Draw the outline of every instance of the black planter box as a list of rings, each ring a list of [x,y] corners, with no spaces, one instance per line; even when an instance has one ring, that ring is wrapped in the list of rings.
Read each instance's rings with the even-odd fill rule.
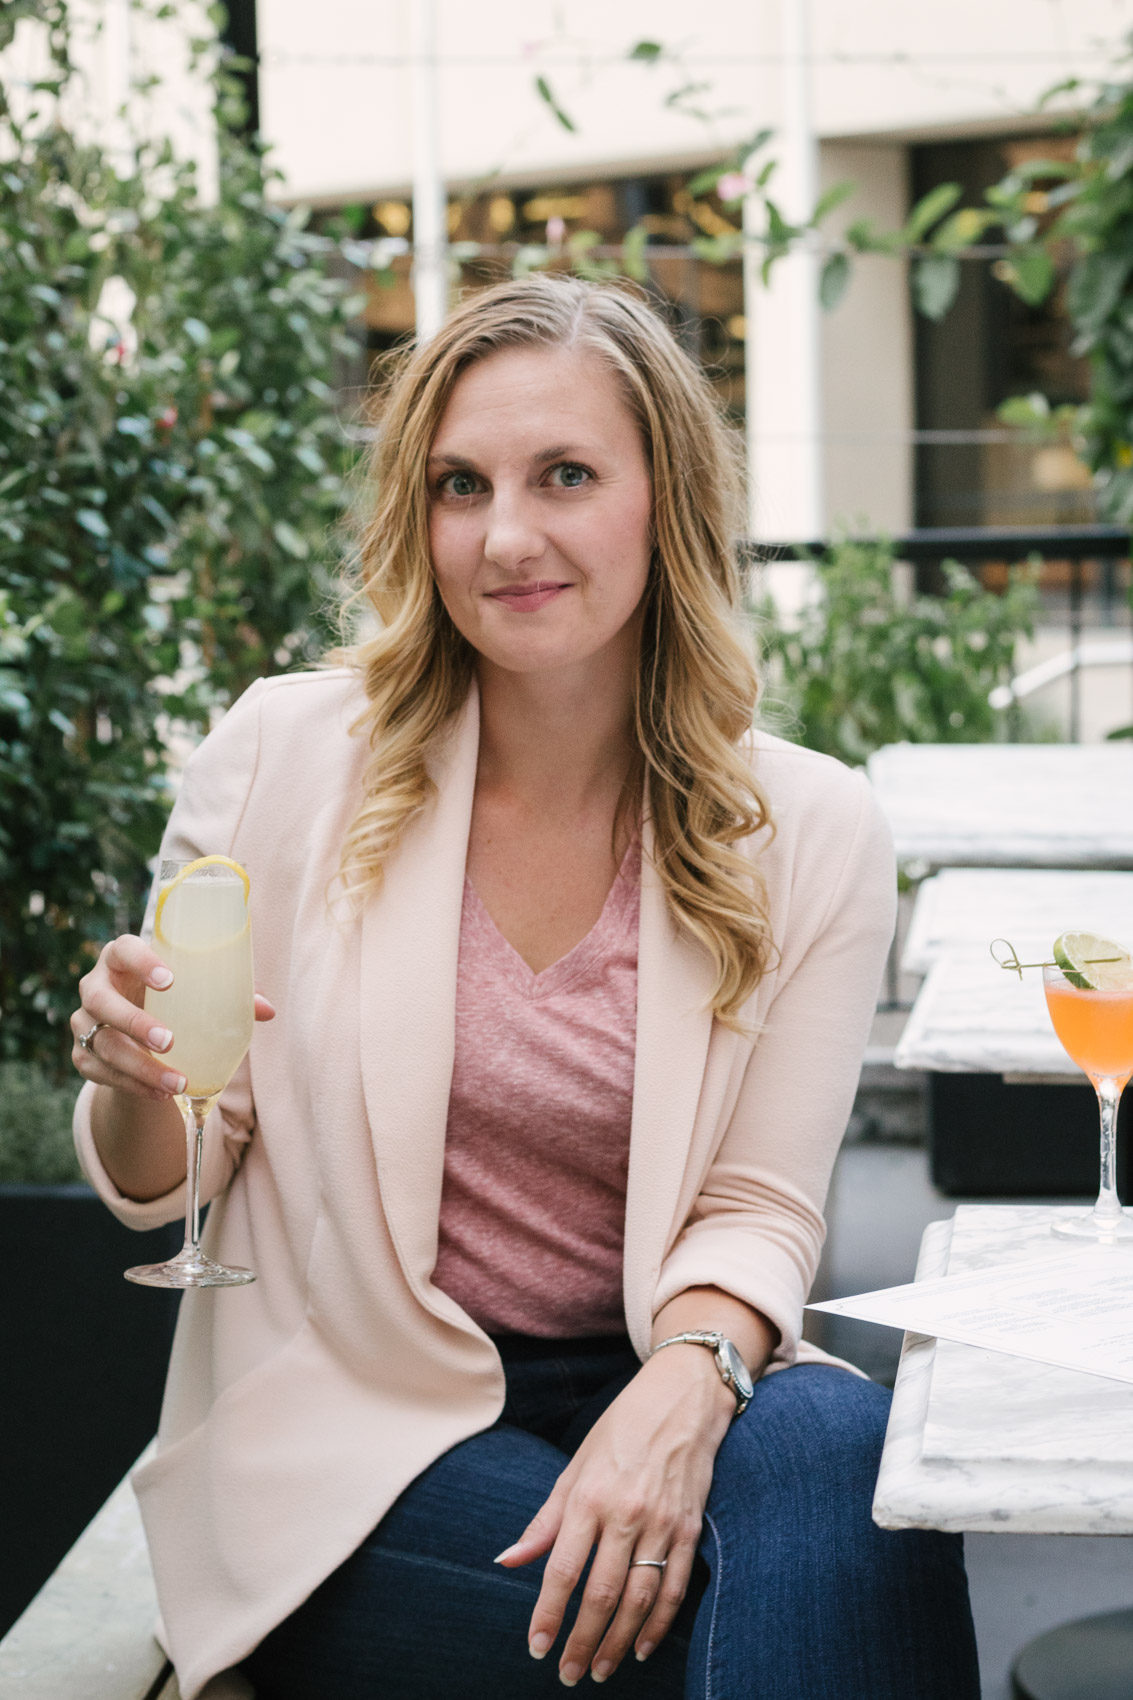
[[[122,1271],[131,1264],[162,1260],[180,1248],[179,1225],[139,1234],[122,1226],[85,1185],[0,1187],[0,1375],[0,1511],[5,1535],[0,1547],[0,1633],[5,1632],[72,1545],[155,1431],[179,1295],[130,1285]]]
[[[1093,1198],[1099,1188],[1099,1116],[1096,1096],[1090,1085],[1007,1084],[999,1074],[929,1074],[928,1131],[932,1179],[937,1188],[948,1196]],[[1118,1124],[1118,1189],[1126,1202],[1125,1153],[1131,1112],[1125,1105]]]

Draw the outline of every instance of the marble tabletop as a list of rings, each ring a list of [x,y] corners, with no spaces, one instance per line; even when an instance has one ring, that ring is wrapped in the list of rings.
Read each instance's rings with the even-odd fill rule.
[[[1133,946],[1133,872],[1114,871],[984,867],[947,869],[920,883],[900,965],[905,973],[924,976],[938,957],[949,949],[982,951],[997,935],[1009,938],[1025,961],[1048,958],[1055,935],[1066,930],[1088,930]]]
[[[906,1334],[873,1506],[873,1520],[886,1529],[915,1527],[1009,1533],[1133,1534],[1133,1385],[915,1334]],[[951,1222],[930,1223],[922,1243],[917,1280],[1037,1256],[1051,1244],[1050,1225],[1053,1216],[1080,1213],[1082,1206],[962,1205]]]
[[[945,951],[936,957],[920,990],[894,1052],[894,1065],[900,1069],[970,1073],[991,1072],[1022,1080],[1082,1083],[1084,1076],[1070,1060],[1054,1033],[1046,1008],[1041,972],[1033,968],[1019,977],[998,967],[984,944]],[[1012,940],[1027,961],[1036,960],[1050,948],[1050,938],[1044,944],[1019,936]],[[1030,942],[1039,953],[1032,957],[1024,954]]]
[[[893,830],[899,862],[923,861],[932,866],[1016,866],[1082,868],[1133,868],[1133,744],[1116,743],[1092,745],[887,745],[873,754],[866,769]]]

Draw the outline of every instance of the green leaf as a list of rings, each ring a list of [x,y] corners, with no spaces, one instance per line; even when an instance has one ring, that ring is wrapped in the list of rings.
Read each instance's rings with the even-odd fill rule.
[[[991,209],[961,208],[946,219],[933,234],[931,240],[932,247],[941,252],[958,252],[977,243],[988,229],[999,222],[998,214]]]
[[[576,125],[558,102],[546,78],[540,74],[535,80],[535,88],[542,101],[546,104],[561,127],[572,133],[576,132]]]
[[[924,316],[937,321],[943,318],[953,303],[959,288],[960,280],[959,262],[953,256],[934,254],[917,259],[911,272],[914,300],[917,310]]]
[[[655,63],[663,56],[664,50],[662,44],[651,40],[639,40],[628,50],[627,59],[651,64]]]
[[[310,553],[308,543],[288,522],[282,520],[274,522],[272,532],[277,541],[286,552],[296,559],[306,559]]]
[[[820,276],[819,293],[820,302],[824,310],[829,311],[836,307],[843,295],[850,279],[851,267],[848,256],[843,252],[836,252],[829,255],[824,262]]]
[[[1091,337],[1096,334],[1117,306],[1133,267],[1133,254],[1120,251],[1114,252],[1096,252],[1087,255],[1075,268],[1068,287],[1068,309],[1079,333]]]
[[[1044,249],[1021,251],[1004,262],[1002,270],[997,273],[1027,305],[1037,306],[1047,298],[1054,284],[1056,271],[1053,259]]]
[[[1049,401],[1046,396],[1037,391],[1028,395],[1011,397],[1000,404],[996,411],[996,417],[1009,427],[1032,429],[1046,425],[1050,418],[1051,410]]]
[[[731,162],[707,168],[696,174],[686,185],[686,192],[691,198],[695,199],[715,190],[716,185],[722,176],[733,169]]]
[[[932,227],[948,213],[960,198],[963,192],[960,183],[944,183],[931,190],[915,204],[905,224],[903,233],[907,241],[914,244],[920,242]]]
[[[78,524],[91,536],[101,541],[109,539],[110,531],[102,514],[97,509],[83,508],[75,511],[75,518]]]
[[[645,257],[645,253],[648,240],[648,233],[643,225],[637,224],[626,233],[623,242],[622,265],[625,273],[639,283],[646,283],[649,278],[649,270]]]
[[[823,193],[816,204],[809,223],[816,228],[826,216],[854,194],[858,186],[854,180],[846,180],[834,184]]]

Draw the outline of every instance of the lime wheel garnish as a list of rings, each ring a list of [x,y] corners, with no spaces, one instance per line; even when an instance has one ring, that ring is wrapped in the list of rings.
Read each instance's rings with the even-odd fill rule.
[[[1133,991],[1133,960],[1128,950],[1112,941],[1084,932],[1065,932],[1054,942],[1053,953],[1055,961],[1069,983],[1077,989],[1107,991]]]

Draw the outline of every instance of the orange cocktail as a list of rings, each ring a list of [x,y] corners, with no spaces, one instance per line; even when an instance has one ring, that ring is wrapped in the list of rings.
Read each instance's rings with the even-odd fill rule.
[[[1133,1074],[1133,992],[1078,989],[1070,986],[1061,975],[1058,982],[1048,981],[1045,988],[1048,1010],[1057,1036],[1072,1060],[1096,1083],[1100,1079],[1112,1080],[1120,1091]]]
[[[1055,1222],[1052,1231],[1061,1236],[1103,1242],[1133,1239],[1133,1220],[1123,1212],[1116,1189],[1116,1122],[1121,1094],[1133,1071],[1133,956],[1122,946],[1092,934],[1066,932],[1054,942],[1055,963],[1043,965],[1044,988],[1051,1021],[1064,1050],[1089,1077],[1097,1094],[1100,1114],[1101,1182],[1097,1202],[1088,1216]]]

